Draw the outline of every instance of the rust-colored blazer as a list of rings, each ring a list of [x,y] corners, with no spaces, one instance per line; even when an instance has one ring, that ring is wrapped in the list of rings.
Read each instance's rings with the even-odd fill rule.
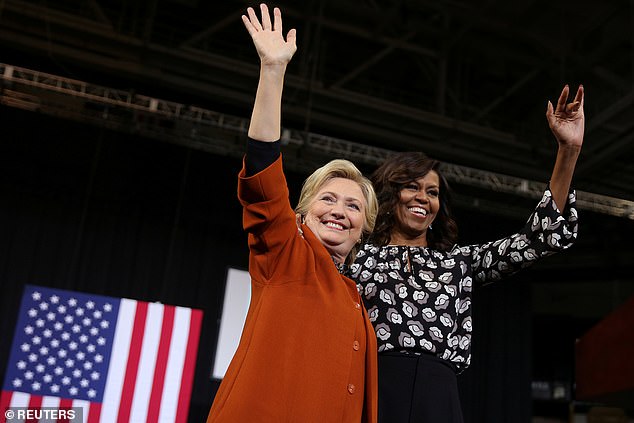
[[[299,234],[294,213],[289,203],[287,186],[280,159],[258,174],[246,178],[244,168],[240,173],[238,196],[244,208],[243,223],[249,238],[252,297],[240,343],[217,393],[208,418],[207,423],[241,422],[336,423],[358,422],[375,423],[377,414],[377,351],[375,334],[354,282],[338,272],[329,253],[307,227],[303,226],[303,237]]]

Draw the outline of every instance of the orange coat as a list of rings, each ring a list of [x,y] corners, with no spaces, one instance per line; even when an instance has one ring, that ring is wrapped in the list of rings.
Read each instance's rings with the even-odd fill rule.
[[[377,422],[377,351],[375,334],[354,282],[338,272],[329,253],[306,225],[302,227],[304,237],[299,234],[294,213],[289,203],[287,186],[282,167],[282,158],[255,176],[245,177],[244,167],[239,176],[238,196],[244,208],[243,223],[248,234],[250,253],[249,267],[252,284],[252,297],[240,343],[217,393],[208,418],[207,423],[272,422],[302,423]]]

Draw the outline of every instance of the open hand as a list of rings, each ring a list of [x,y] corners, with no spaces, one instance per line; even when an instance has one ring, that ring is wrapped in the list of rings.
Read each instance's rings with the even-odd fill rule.
[[[288,33],[285,41],[282,32],[282,19],[280,10],[274,7],[274,20],[272,24],[271,21],[268,8],[266,4],[260,4],[261,18],[261,23],[252,7],[247,8],[248,17],[242,14],[242,20],[247,30],[251,36],[263,66],[276,65],[280,65],[284,66],[288,64],[297,49],[296,40],[296,29],[291,29]]]
[[[548,103],[546,115],[550,129],[561,146],[581,148],[583,142],[585,125],[584,107],[584,87],[580,85],[574,99],[571,103],[567,103],[569,92],[569,87],[567,84],[562,90],[555,109],[550,101]]]

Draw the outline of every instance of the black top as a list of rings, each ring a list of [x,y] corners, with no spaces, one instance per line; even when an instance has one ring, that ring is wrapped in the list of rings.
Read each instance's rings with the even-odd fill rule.
[[[247,145],[245,159],[245,164],[246,176],[251,176],[256,174],[270,166],[280,155],[280,141],[268,142],[259,141],[249,138],[247,141]]]
[[[431,353],[455,365],[458,371],[462,371],[470,364],[472,323],[471,310],[472,286],[498,280],[532,264],[539,259],[570,247],[577,236],[577,215],[574,190],[568,195],[568,206],[565,215],[561,214],[553,201],[551,192],[547,189],[529,220],[520,232],[493,242],[477,245],[455,246],[449,251],[439,251],[429,248],[392,245],[380,246],[369,244],[363,245],[351,269],[375,329],[380,352],[393,350],[409,354]]]

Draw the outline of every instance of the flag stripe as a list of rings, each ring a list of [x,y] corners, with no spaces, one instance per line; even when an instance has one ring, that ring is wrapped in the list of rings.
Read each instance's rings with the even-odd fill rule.
[[[30,397],[28,401],[28,408],[31,409],[39,409],[42,407],[42,403],[43,399],[42,396],[36,395],[30,395]],[[25,423],[37,423],[37,419],[33,418],[34,419],[27,419],[26,418]]]
[[[73,400],[68,400],[62,399],[58,397],[47,396],[43,396],[41,407],[52,408],[60,408],[63,402],[66,401],[71,401]]]
[[[165,377],[170,383],[166,384],[163,388],[159,421],[174,421],[177,410],[179,394],[179,390],[185,358],[190,325],[191,309],[176,306],[174,320],[174,330],[173,330]]]
[[[88,414],[87,419],[86,416],[84,415],[86,423],[98,423],[101,415],[102,405],[101,403],[91,403],[90,407],[88,409],[83,412]]]
[[[137,367],[137,374],[129,418],[131,422],[145,422],[147,418],[148,408],[157,357],[158,348],[159,347],[164,308],[162,304],[156,303],[151,303],[148,305],[147,316],[143,331],[143,336],[141,350]]]
[[[13,393],[10,404],[10,407],[26,407],[29,405],[29,401],[30,395],[25,393],[19,392],[17,392],[17,391]]]
[[[136,307],[136,314],[135,314],[128,358],[122,392],[121,391],[120,403],[117,421],[129,422],[131,408],[138,368],[142,345],[143,332],[147,315],[148,303],[142,302],[137,302]]]
[[[82,422],[85,423],[87,422],[87,418],[91,404],[89,401],[74,399],[76,400],[72,400],[69,406],[77,410],[81,409],[82,417]]]
[[[202,311],[196,309],[191,310],[190,327],[188,338],[188,342],[185,359],[180,391],[178,407],[175,421],[186,423],[193,382],[193,375],[195,368],[195,360],[198,348],[199,336],[202,318]]]
[[[41,406],[43,408],[52,408],[61,409],[62,407],[62,403],[69,400],[65,400],[58,397],[48,396],[43,396]],[[65,423],[69,421],[66,419],[58,419],[57,422],[60,423]],[[47,422],[48,423],[48,419]]]
[[[90,418],[105,423],[116,422],[118,413],[125,372],[125,366],[122,364],[127,362],[129,353],[129,347],[133,329],[133,325],[136,308],[136,300],[121,299],[112,348],[111,359],[111,363],[119,363],[115,366],[110,366],[108,373],[101,407],[90,412]]]
[[[57,397],[52,397],[48,396],[44,398],[46,402],[52,402],[53,399],[57,400],[57,404],[51,407],[56,407],[60,409],[65,409],[67,410],[72,408],[73,406],[73,400],[71,399],[67,399],[65,398],[61,399]],[[66,418],[64,419],[58,419],[58,423],[68,423],[70,420]]]
[[[174,326],[175,306],[165,306],[161,331],[160,342],[158,349],[151,394],[149,401],[149,407],[146,421],[149,423],[154,423],[158,421],[163,390],[171,340]],[[177,383],[173,379],[170,383]]]
[[[12,395],[12,391],[8,391],[2,390],[1,394],[0,395],[0,412],[2,413],[0,418],[0,422],[5,423],[6,421],[5,413],[8,407],[9,408],[10,407]]]
[[[29,403],[30,395],[22,392],[13,392],[13,394],[11,398],[10,407],[28,407]]]
[[[41,396],[35,395],[29,395],[28,402],[28,408],[39,408],[42,406],[42,402],[43,398]]]

